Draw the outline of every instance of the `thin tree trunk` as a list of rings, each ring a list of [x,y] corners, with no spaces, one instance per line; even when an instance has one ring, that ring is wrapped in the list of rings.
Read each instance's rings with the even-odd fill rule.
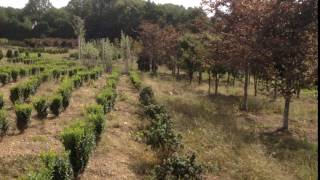
[[[228,71],[227,76],[227,86],[229,86],[230,82],[230,73]]]
[[[218,73],[215,73],[215,95],[218,95],[218,91],[219,81]]]
[[[249,75],[249,71],[247,66],[245,69],[245,75],[244,90],[244,97],[243,106],[243,110],[246,111],[248,110],[248,87]]]
[[[209,69],[208,73],[209,77],[208,84],[209,87],[208,92],[209,96],[211,93],[211,73]]]
[[[234,74],[233,76],[232,85],[234,88],[235,84],[236,78]]]
[[[192,84],[193,76],[193,72],[190,71],[189,74],[189,84],[191,85]]]
[[[297,91],[297,98],[299,99],[300,98],[300,94],[301,90],[300,81],[298,82]]]
[[[277,98],[277,96],[278,92],[277,94],[278,89],[276,83],[274,86],[273,99],[276,100]]]
[[[180,77],[180,66],[178,64],[177,69],[177,75],[176,76],[179,81]]]
[[[78,36],[78,56],[80,63],[81,61],[81,36]]]
[[[282,130],[288,130],[289,126],[289,116],[290,104],[291,98],[289,97],[285,97],[285,105],[283,117],[283,125]]]
[[[199,85],[202,84],[202,72],[200,70],[199,75],[198,83]]]
[[[257,77],[258,76],[254,75],[254,96],[257,96],[257,84],[258,82]]]

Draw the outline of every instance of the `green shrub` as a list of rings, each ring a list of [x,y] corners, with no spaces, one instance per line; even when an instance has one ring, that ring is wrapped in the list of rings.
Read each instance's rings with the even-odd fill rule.
[[[55,116],[59,116],[61,111],[62,111],[63,107],[63,97],[59,94],[57,95],[56,95],[52,97],[50,102],[51,102],[49,106],[51,111]]]
[[[37,55],[39,59],[42,55],[40,54],[42,53],[39,53]]]
[[[13,58],[13,53],[11,49],[8,49],[6,55],[7,58]]]
[[[203,171],[202,166],[197,164],[195,154],[191,154],[193,155],[185,157],[181,156],[174,156],[167,159],[164,163],[157,167],[155,171],[156,173],[156,179],[160,180],[173,179],[198,180],[202,179],[202,173]]]
[[[91,105],[87,107],[86,107],[85,111],[86,109],[86,114],[103,114],[104,112],[103,107],[102,105],[98,105],[94,104],[95,105]]]
[[[134,86],[138,89],[142,88],[141,87],[142,82],[137,72],[131,71],[130,74],[130,78]]]
[[[162,159],[168,157],[175,152],[181,147],[181,136],[174,133],[172,128],[172,124],[170,121],[164,120],[157,120],[159,121],[154,121],[150,127],[145,131],[144,135],[146,140],[146,144],[151,146],[152,149],[157,151],[158,153],[159,159]]]
[[[0,72],[0,81],[2,84],[3,85],[7,84],[9,81],[9,77],[8,73]]]
[[[3,93],[2,95],[0,92],[0,109],[2,109],[4,105]]]
[[[20,72],[14,69],[11,71],[11,77],[13,81],[16,81],[18,77],[19,73]]]
[[[76,76],[72,78],[73,82],[73,86],[76,88],[78,88],[82,86],[82,82],[81,77],[77,75],[78,76]]]
[[[16,86],[10,89],[10,99],[12,103],[16,103],[17,101],[21,101],[22,99],[23,94],[21,93],[23,93],[20,86]]]
[[[30,57],[29,52],[27,50],[25,53],[25,57],[28,58]]]
[[[153,119],[157,119],[157,115],[162,114],[167,114],[167,111],[166,111],[164,106],[157,105],[153,104],[149,104],[151,105],[145,106],[144,110],[145,114],[149,116],[149,117]]]
[[[22,77],[26,76],[28,73],[28,71],[26,69],[22,68],[21,68],[19,72],[19,75]]]
[[[14,57],[19,57],[19,51],[15,50],[14,53]]]
[[[70,100],[71,95],[73,87],[74,87],[74,84],[72,80],[70,79],[64,79],[62,83],[60,88],[58,89],[58,93],[62,96],[63,100],[63,108],[65,109],[69,106]]]
[[[146,106],[154,103],[154,95],[153,91],[151,87],[146,87],[141,90],[139,99],[141,103],[142,104]]]
[[[30,120],[32,109],[31,105],[25,104],[17,104],[15,105],[15,109],[17,120],[16,118],[17,128],[21,131],[19,132],[23,132],[28,126]]]
[[[42,154],[41,157],[46,169],[47,169],[49,173],[51,178],[49,179],[54,180],[72,180],[73,178],[73,174],[72,167],[69,160],[69,155],[68,153],[64,153],[59,155],[53,152],[47,152],[49,153]]]
[[[49,106],[46,98],[42,97],[38,97],[40,98],[36,98],[33,102],[33,105],[37,112],[37,116],[41,119],[46,118],[48,114],[47,110]]]
[[[93,128],[95,135],[96,140],[99,140],[103,130],[104,130],[105,126],[105,117],[103,109],[103,107],[99,105],[92,105],[86,108],[86,117],[89,123],[91,123],[93,126]]]
[[[62,141],[66,150],[71,152],[70,153],[69,157],[74,173],[75,177],[76,177],[82,172],[83,172],[88,162],[90,154],[92,151],[95,145],[95,135],[93,131],[91,126],[85,121],[80,121],[76,123],[69,127],[64,129],[60,136],[61,136]]]
[[[9,123],[7,119],[7,112],[4,110],[0,110],[0,137],[3,137],[6,133],[9,127]]]
[[[110,112],[110,111],[114,106],[114,105],[117,95],[114,89],[113,89],[109,87],[106,88],[99,94],[98,95],[96,98],[96,102],[104,107],[104,111],[105,113]]]

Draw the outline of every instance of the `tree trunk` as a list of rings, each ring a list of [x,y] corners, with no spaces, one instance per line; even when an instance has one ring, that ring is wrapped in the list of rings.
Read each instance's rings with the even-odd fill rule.
[[[276,83],[274,86],[273,99],[276,100],[277,98],[277,93],[278,89]]]
[[[218,95],[218,91],[219,81],[218,73],[216,73],[215,76],[215,95]]]
[[[234,88],[235,84],[236,78],[234,74],[233,76],[232,85]]]
[[[298,82],[297,91],[297,98],[299,99],[300,98],[300,94],[301,90],[300,82]]]
[[[209,69],[208,73],[209,77],[208,84],[209,87],[208,92],[209,96],[211,93],[211,73]]]
[[[79,34],[78,39],[78,56],[80,63],[81,61],[81,37]]]
[[[289,120],[289,116],[290,104],[291,98],[289,97],[285,97],[285,105],[283,117],[283,125],[282,130],[288,130]]]
[[[247,66],[245,69],[245,75],[244,90],[244,99],[242,107],[243,110],[246,111],[248,110],[248,87],[249,75],[249,71]]]
[[[200,70],[199,75],[198,84],[201,85],[202,83],[202,72]]]
[[[269,84],[269,80],[266,80],[266,86],[267,92],[270,92]]]
[[[177,75],[176,76],[179,81],[180,77],[180,66],[178,64],[177,69]]]
[[[257,89],[258,79],[256,75],[254,75],[254,96],[257,96]]]
[[[191,85],[192,84],[193,76],[193,71],[189,71],[189,84]]]
[[[228,71],[227,76],[227,86],[229,86],[230,82],[230,73]]]

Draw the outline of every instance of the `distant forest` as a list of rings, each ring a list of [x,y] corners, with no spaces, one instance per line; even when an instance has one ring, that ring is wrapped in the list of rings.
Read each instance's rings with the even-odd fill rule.
[[[207,16],[201,8],[185,8],[181,6],[170,4],[156,4],[153,2],[141,0],[71,0],[66,7],[58,9],[52,6],[49,0],[30,0],[23,9],[20,9],[0,7],[0,37],[4,37],[15,40],[21,40],[29,38],[60,37],[58,38],[76,38],[71,23],[72,19],[74,15],[78,16],[85,20],[86,38],[91,39],[106,37],[112,39],[120,37],[121,31],[133,37],[137,37],[140,25],[145,21],[158,24],[161,26],[171,25],[178,29],[188,29],[192,31],[191,23],[197,18]]]

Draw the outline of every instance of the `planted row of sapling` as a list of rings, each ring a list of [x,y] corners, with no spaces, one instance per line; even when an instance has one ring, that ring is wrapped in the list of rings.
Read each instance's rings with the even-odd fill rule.
[[[139,100],[144,109],[144,113],[150,120],[149,125],[145,128],[143,132],[144,142],[152,148],[156,153],[159,163],[159,164],[155,169],[155,175],[156,179],[201,179],[202,177],[202,166],[195,161],[196,157],[194,153],[188,156],[182,155],[182,151],[183,146],[181,142],[182,137],[174,132],[173,124],[171,117],[168,113],[164,106],[158,104],[154,97],[154,93],[151,87],[142,87],[140,78],[137,73],[130,73],[130,75],[132,82],[140,91],[141,88]]]
[[[28,175],[27,179],[39,179],[39,177],[44,177],[45,179],[62,180],[60,179],[70,180],[78,177],[85,169],[88,163],[90,156],[101,136],[105,127],[106,121],[105,116],[113,106],[117,95],[116,94],[115,90],[119,75],[118,71],[114,71],[107,79],[106,85],[102,91],[97,95],[96,100],[97,104],[88,105],[85,109],[85,115],[83,119],[77,120],[71,125],[63,130],[63,131],[60,135],[61,140],[65,148],[66,152],[59,154],[49,152],[41,156],[43,162],[42,167],[38,172],[34,172]],[[115,92],[110,94],[110,91]]]
[[[59,89],[54,95],[49,98],[41,97],[34,97],[33,105],[25,103],[26,97],[30,96],[35,90],[38,85],[34,85],[32,82],[34,81],[28,81],[28,86],[23,86],[23,88],[13,89],[11,97],[15,96],[16,101],[13,101],[15,105],[16,123],[18,129],[22,134],[26,128],[28,128],[29,123],[31,119],[31,115],[33,107],[37,112],[37,116],[42,119],[46,118],[48,114],[48,107],[54,115],[58,116],[62,110],[66,109],[69,105],[72,90],[81,86],[85,82],[87,78],[82,78],[79,76],[75,76],[71,78],[69,77],[65,77],[62,82]],[[95,70],[88,71],[84,74],[89,77],[93,77],[92,74],[95,74],[95,79],[101,75],[101,70],[93,69]],[[77,68],[73,69],[69,69],[68,72],[74,72],[75,75],[78,70]],[[7,124],[7,117],[6,119],[3,124]],[[40,80],[44,78],[40,76]],[[3,131],[3,136],[6,132]],[[50,76],[53,76],[52,72]],[[67,75],[71,73],[65,73]],[[8,128],[5,129],[7,132]]]
[[[34,65],[32,66],[6,66],[0,67],[0,82],[2,85],[3,86],[11,82],[14,82],[18,80],[18,78],[20,78],[37,74],[45,70],[45,67],[40,65]]]

